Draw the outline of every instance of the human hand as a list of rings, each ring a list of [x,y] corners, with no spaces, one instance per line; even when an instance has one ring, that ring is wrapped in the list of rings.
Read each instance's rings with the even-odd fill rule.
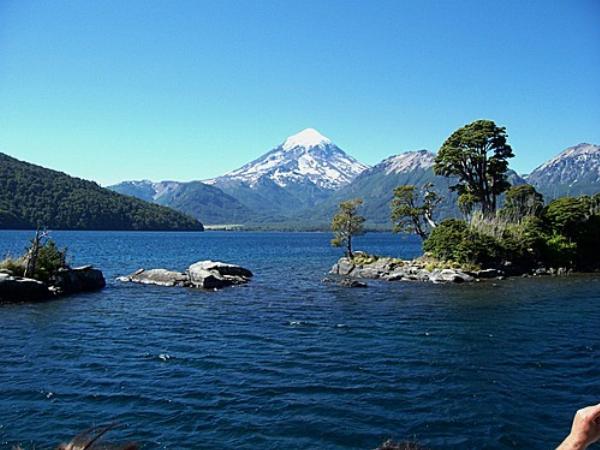
[[[556,450],[583,450],[596,441],[600,440],[600,404],[586,407],[577,411],[575,415],[570,433]]]

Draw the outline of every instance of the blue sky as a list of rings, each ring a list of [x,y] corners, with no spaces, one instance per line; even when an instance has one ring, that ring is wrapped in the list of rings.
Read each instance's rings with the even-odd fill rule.
[[[525,173],[566,147],[582,142],[600,143],[600,0],[532,1],[311,1],[305,0],[209,1],[60,1],[0,0],[0,152],[106,184],[126,179],[183,180],[210,178],[243,165],[303,128],[314,127],[367,165],[403,151],[424,148],[436,150],[453,130],[473,120],[487,117],[506,127],[516,155],[510,166]]]

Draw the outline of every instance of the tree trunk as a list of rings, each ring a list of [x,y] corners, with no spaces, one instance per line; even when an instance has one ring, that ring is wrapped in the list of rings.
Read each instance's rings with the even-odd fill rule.
[[[352,235],[349,235],[347,241],[347,253],[349,258],[353,258],[352,247]]]
[[[33,277],[36,267],[40,244],[42,237],[39,230],[37,230],[30,249],[29,250],[26,259],[26,265],[24,273],[24,277],[29,278]]]

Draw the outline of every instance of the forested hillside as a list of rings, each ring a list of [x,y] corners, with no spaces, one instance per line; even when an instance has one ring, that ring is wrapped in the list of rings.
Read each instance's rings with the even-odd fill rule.
[[[33,228],[42,226],[55,229],[126,230],[203,230],[202,224],[193,218],[166,207],[148,203],[132,197],[122,195],[101,187],[96,183],[69,176],[63,173],[20,161],[7,155],[0,153],[0,228]]]

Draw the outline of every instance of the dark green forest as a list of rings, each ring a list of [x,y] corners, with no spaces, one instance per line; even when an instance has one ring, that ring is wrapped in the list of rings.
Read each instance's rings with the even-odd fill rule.
[[[116,193],[104,188],[93,182],[73,177],[63,173],[20,161],[7,155],[0,153],[0,229],[28,229],[42,227],[55,229],[106,230],[203,230],[202,224],[193,218],[166,207],[148,203],[138,199]]]

